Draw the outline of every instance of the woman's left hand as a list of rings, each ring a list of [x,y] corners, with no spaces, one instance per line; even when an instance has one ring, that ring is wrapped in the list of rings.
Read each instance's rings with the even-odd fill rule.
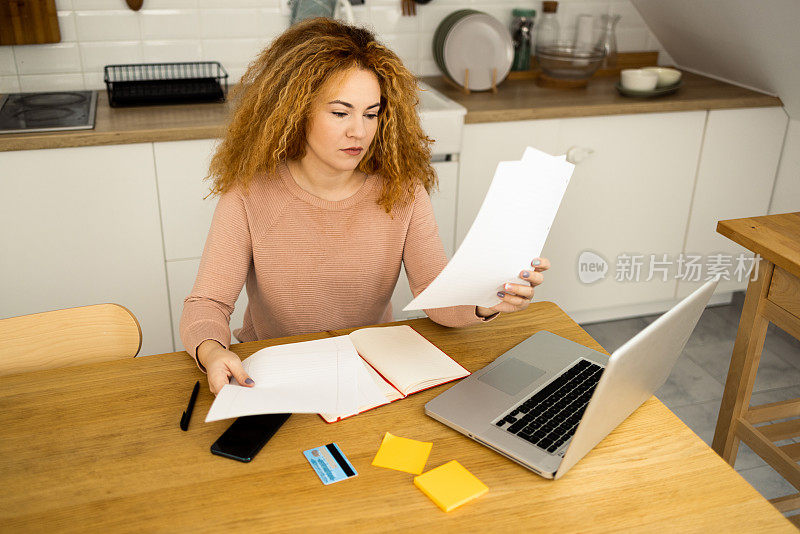
[[[490,308],[478,306],[477,311],[478,315],[486,317],[497,312],[503,312],[508,313],[520,311],[526,309],[531,302],[534,294],[534,287],[540,285],[543,281],[543,272],[550,268],[550,263],[548,259],[544,258],[536,258],[531,263],[532,269],[522,271],[518,277],[527,280],[528,284],[512,283],[506,283],[502,291],[498,292],[498,297],[502,298],[502,302]]]

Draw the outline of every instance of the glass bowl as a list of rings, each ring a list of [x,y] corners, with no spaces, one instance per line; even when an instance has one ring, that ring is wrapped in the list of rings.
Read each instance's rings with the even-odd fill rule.
[[[554,45],[542,46],[536,46],[535,53],[538,65],[544,75],[551,78],[569,80],[588,80],[599,68],[604,58],[604,52],[600,49],[576,49],[572,44],[559,43]]]

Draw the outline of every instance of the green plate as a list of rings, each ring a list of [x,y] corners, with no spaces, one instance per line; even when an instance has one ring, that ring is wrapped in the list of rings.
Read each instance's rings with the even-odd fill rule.
[[[471,11],[469,10],[456,10],[445,17],[437,27],[432,40],[432,50],[434,58],[440,70],[444,73],[447,73],[443,65],[441,53],[443,46],[444,39],[451,26],[451,20],[460,16],[462,11]]]
[[[676,92],[682,85],[682,81],[680,79],[679,81],[671,85],[647,91],[627,89],[623,87],[619,81],[615,85],[616,88],[622,95],[631,97],[644,98],[663,96]]]
[[[449,32],[455,24],[465,16],[475,13],[479,13],[479,11],[472,9],[461,9],[451,13],[440,23],[435,32],[433,40],[433,50],[434,58],[441,72],[447,76],[451,77],[444,65],[443,54],[444,44]]]

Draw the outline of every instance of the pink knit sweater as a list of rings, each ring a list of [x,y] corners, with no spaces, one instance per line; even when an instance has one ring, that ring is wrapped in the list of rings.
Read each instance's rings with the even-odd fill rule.
[[[246,284],[248,303],[242,327],[233,333],[242,342],[390,322],[394,319],[390,301],[403,261],[412,293],[416,296],[431,283],[448,262],[438,232],[429,196],[422,185],[418,185],[413,203],[405,203],[392,209],[393,219],[377,203],[381,189],[380,176],[370,175],[355,194],[341,201],[324,200],[304,190],[295,182],[286,165],[281,164],[276,176],[263,176],[251,183],[247,192],[240,188],[234,188],[220,197],[206,242],[194,287],[185,302],[179,331],[186,351],[196,359],[196,348],[205,340],[214,339],[228,349],[231,341],[230,316],[242,287]],[[465,305],[424,310],[432,320],[444,326],[462,327],[488,320],[477,316],[475,306]]]

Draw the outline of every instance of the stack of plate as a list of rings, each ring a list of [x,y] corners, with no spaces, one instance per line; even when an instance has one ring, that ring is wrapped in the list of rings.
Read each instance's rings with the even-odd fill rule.
[[[433,38],[433,54],[437,64],[442,73],[465,88],[465,73],[469,68],[468,89],[479,91],[490,89],[492,85],[492,70],[496,69],[495,86],[504,80],[510,71],[514,56],[514,49],[509,30],[496,18],[486,13],[470,9],[463,9],[451,13],[438,25]]]

